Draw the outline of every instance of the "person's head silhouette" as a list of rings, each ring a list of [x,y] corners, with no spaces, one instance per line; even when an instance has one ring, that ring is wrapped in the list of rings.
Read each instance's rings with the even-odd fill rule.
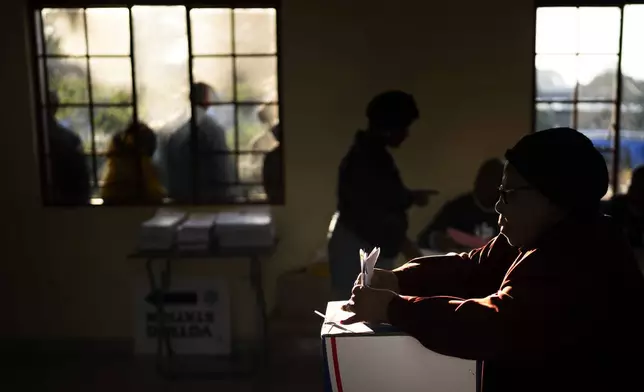
[[[191,96],[192,104],[202,108],[206,108],[217,103],[218,99],[215,89],[211,86],[202,82],[198,82],[193,84],[191,92]]]
[[[370,101],[367,107],[366,113],[369,123],[368,130],[382,138],[384,142],[387,146],[394,147],[400,146],[409,135],[409,128],[413,122],[419,118],[419,112],[415,101],[412,95],[401,91],[387,91],[376,96]]]

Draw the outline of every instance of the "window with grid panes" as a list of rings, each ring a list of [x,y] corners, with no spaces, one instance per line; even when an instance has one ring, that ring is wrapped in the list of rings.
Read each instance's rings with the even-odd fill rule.
[[[284,203],[278,67],[277,6],[256,6],[194,7],[183,5],[82,6],[65,3],[59,6],[34,7],[34,37],[38,87],[39,134],[44,202],[48,205],[230,204],[263,203]]]
[[[644,5],[609,1],[599,2],[571,3],[539,0],[536,12],[535,72],[535,114],[534,130],[539,130],[554,127],[573,127],[586,134],[605,157],[611,176],[611,186],[606,198],[613,194],[626,192],[630,183],[631,171],[644,164],[644,45],[640,42],[644,34]]]

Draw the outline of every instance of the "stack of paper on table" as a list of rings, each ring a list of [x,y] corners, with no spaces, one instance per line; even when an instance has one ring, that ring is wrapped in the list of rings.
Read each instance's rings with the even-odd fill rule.
[[[189,218],[179,225],[177,232],[177,247],[182,250],[203,251],[210,249],[214,233],[214,228],[217,217],[217,214],[200,213],[202,214],[193,214],[189,216]]]
[[[326,318],[321,330],[321,334],[326,372],[326,390],[330,392],[395,391],[416,392],[474,392],[476,387],[476,362],[441,355],[428,350],[415,339],[387,325],[367,325],[363,323],[342,326],[339,322],[353,315],[340,309],[346,301],[328,302],[326,313]]]
[[[179,225],[185,218],[185,213],[176,211],[159,210],[154,217],[142,223],[141,228],[138,246],[140,250],[170,250],[175,244],[176,232]]]
[[[275,241],[275,230],[270,211],[263,209],[250,209],[236,212],[226,212],[218,214],[215,225],[215,234],[219,247],[225,248],[260,247],[268,247],[273,245]]]

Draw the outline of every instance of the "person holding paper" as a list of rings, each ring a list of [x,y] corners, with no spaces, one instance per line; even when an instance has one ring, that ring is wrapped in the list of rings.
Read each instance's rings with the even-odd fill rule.
[[[394,160],[387,148],[397,148],[408,138],[410,126],[418,119],[419,115],[415,100],[411,95],[401,91],[389,91],[378,95],[369,103],[366,113],[368,120],[367,130],[357,132],[353,144],[340,164],[337,191],[338,219],[328,244],[328,253],[333,291],[335,299],[345,299],[349,298],[355,277],[360,271],[359,251],[363,249],[369,253],[376,246],[382,248],[378,265],[383,268],[392,268],[397,255],[404,249],[411,253],[414,248],[410,247],[406,235],[408,226],[407,211],[412,205],[425,206],[432,191],[411,191],[403,184]]]
[[[356,313],[344,323],[363,321],[389,323],[416,338],[426,347],[440,354],[483,361],[482,392],[549,391],[644,391],[644,379],[641,375],[644,364],[644,281],[626,237],[611,218],[600,214],[600,201],[608,189],[608,172],[604,159],[587,137],[570,128],[555,128],[527,135],[505,154],[507,160],[496,206],[502,233],[481,248],[465,253],[415,259],[392,272],[374,270],[370,287],[356,286],[345,310]]]
[[[419,247],[439,251],[465,251],[485,245],[491,238],[498,234],[497,216],[494,206],[498,198],[498,193],[497,189],[503,173],[503,163],[497,158],[486,160],[479,169],[474,185],[473,191],[458,197],[445,204],[430,223],[419,233],[417,240]]]

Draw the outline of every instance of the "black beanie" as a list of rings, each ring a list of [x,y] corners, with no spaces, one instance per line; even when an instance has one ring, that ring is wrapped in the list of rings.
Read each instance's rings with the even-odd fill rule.
[[[553,128],[526,135],[512,148],[506,152],[505,156],[507,160],[518,172],[521,176],[552,202],[571,212],[579,214],[590,214],[598,212],[602,197],[606,194],[609,183],[609,173],[604,159],[600,152],[596,149],[591,140],[576,130],[569,128]]]

